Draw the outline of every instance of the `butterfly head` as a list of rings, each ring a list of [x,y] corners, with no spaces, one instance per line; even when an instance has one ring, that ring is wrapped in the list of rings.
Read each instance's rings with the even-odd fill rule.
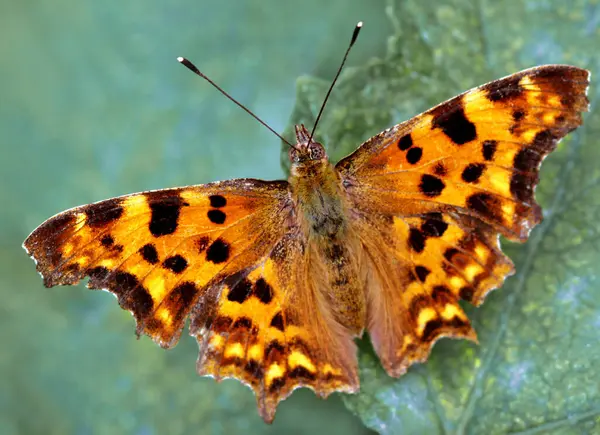
[[[311,134],[302,123],[301,125],[295,125],[296,137],[297,141],[296,145],[289,150],[289,156],[292,166],[300,166],[312,163],[327,161],[327,156],[323,145],[311,139]]]

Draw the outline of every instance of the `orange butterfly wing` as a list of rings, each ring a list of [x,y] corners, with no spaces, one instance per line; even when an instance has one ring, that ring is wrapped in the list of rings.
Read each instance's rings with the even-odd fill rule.
[[[340,172],[354,215],[354,224],[371,259],[372,269],[368,287],[369,301],[369,330],[374,346],[389,374],[399,376],[412,363],[425,360],[433,343],[442,335],[475,339],[475,334],[457,300],[463,299],[479,305],[490,290],[498,287],[513,270],[512,262],[499,251],[498,232],[511,240],[526,241],[530,231],[542,218],[541,210],[533,197],[541,161],[554,149],[559,140],[582,123],[581,112],[587,110],[588,71],[571,66],[549,65],[523,71],[466,92],[408,121],[393,127],[372,138],[336,166]]]
[[[199,373],[217,378],[234,377],[242,380],[255,391],[260,414],[268,423],[273,420],[277,404],[299,386],[309,387],[323,398],[336,391],[351,393],[358,391],[359,385],[356,357],[356,347],[351,337],[330,315],[327,305],[320,300],[319,287],[312,280],[304,237],[296,230],[284,236],[258,264],[255,268],[232,274],[223,282],[207,289],[207,295],[202,305],[195,307],[198,315],[192,314],[191,334],[197,336],[200,346]],[[206,331],[206,324],[213,326]]]
[[[163,347],[172,347],[179,338],[185,318],[205,287],[213,280],[219,280],[225,265],[241,263],[238,267],[247,267],[251,264],[283,235],[283,213],[274,213],[287,205],[287,182],[270,183],[254,180],[233,180],[226,182],[146,192],[119,197],[67,210],[49,219],[32,232],[23,245],[34,259],[47,287],[75,284],[88,275],[89,279],[88,287],[95,289],[107,289],[116,295],[122,308],[130,310],[136,319],[138,334],[145,333]]]
[[[106,289],[115,294],[122,308],[129,310],[136,319],[138,334],[145,333],[164,348],[177,344],[187,317],[191,318],[191,334],[197,338],[200,348],[198,372],[215,378],[234,377],[249,385],[255,392],[260,412],[265,421],[272,421],[277,403],[299,386],[308,386],[324,397],[333,391],[356,391],[358,384],[352,339],[342,334],[315,301],[314,288],[302,284],[309,282],[302,237],[294,227],[288,183],[242,179],[181,188],[146,192],[111,199],[65,211],[47,220],[26,239],[23,246],[34,259],[47,287],[74,284],[89,276],[88,288]]]

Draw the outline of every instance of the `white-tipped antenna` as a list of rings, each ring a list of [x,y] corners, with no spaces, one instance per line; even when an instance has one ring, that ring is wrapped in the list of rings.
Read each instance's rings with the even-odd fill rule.
[[[180,63],[199,76],[204,79],[208,82],[230,100],[236,104],[269,130],[285,143],[292,148],[296,148],[294,146],[263,121],[256,115],[242,104],[235,99],[209,78],[200,71],[192,62],[187,59],[183,57],[178,57],[177,59]]]
[[[363,23],[361,20],[355,27],[352,35],[350,43],[346,51],[342,61],[326,95],[324,100],[320,109],[311,133],[309,142],[311,142],[323,112],[326,104],[336,82],[343,68],[351,48],[352,48],[357,39],[361,29],[362,29]]]

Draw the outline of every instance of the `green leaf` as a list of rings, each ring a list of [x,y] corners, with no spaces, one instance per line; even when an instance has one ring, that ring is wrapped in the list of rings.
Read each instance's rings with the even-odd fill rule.
[[[524,246],[503,241],[504,250],[516,264],[517,274],[507,280],[503,288],[492,293],[481,308],[465,307],[479,336],[479,345],[453,340],[438,341],[428,362],[413,367],[399,380],[387,376],[371,350],[360,350],[361,394],[344,396],[345,404],[370,428],[386,434],[486,434],[507,433],[530,434],[575,434],[600,432],[600,281],[599,277],[600,197],[600,148],[596,142],[600,134],[600,113],[594,108],[599,94],[594,80],[589,97],[593,105],[582,127],[570,135],[544,163],[536,196],[544,210],[544,219]],[[569,63],[590,69],[596,75],[600,70],[596,47],[600,46],[600,7],[597,2],[519,1],[491,2],[449,1],[428,3],[416,0],[389,1],[386,10],[395,30],[389,39],[387,56],[345,71],[332,95],[317,135],[328,147],[331,158],[338,159],[354,150],[360,141],[469,88],[534,65],[548,63]],[[298,80],[298,100],[291,123],[305,122],[311,127],[328,83],[306,77]]]

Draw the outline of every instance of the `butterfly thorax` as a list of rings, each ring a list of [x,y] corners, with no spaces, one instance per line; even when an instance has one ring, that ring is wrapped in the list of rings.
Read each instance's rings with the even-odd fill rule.
[[[308,133],[303,126],[296,126],[298,141],[296,148],[290,150],[291,170],[289,181],[296,210],[296,216],[308,242],[308,253],[311,264],[311,270],[316,272],[313,278],[316,289],[321,292],[339,322],[353,332],[359,334],[365,326],[366,307],[364,288],[364,280],[360,275],[359,240],[350,227],[343,189],[338,171],[329,161],[322,145],[309,140]]]
[[[322,144],[313,141],[304,126],[296,126],[297,145],[289,151],[291,166],[289,182],[293,193],[298,218],[306,234],[318,238],[333,238],[344,235],[347,229],[347,221],[342,199],[341,184],[338,173],[329,161]]]

